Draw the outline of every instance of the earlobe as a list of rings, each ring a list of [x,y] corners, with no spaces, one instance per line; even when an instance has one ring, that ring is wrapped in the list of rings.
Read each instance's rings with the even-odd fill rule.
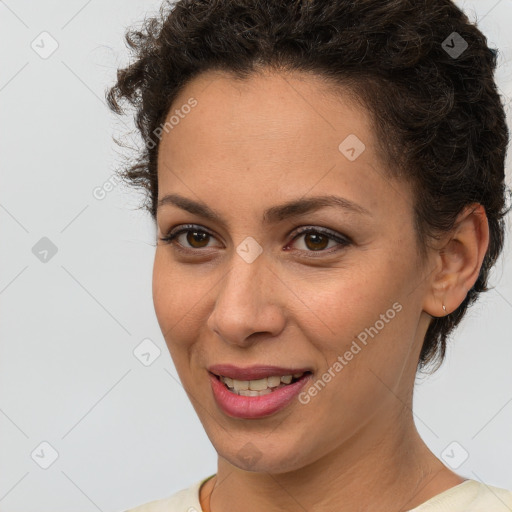
[[[430,291],[424,301],[424,311],[434,317],[441,317],[451,313],[457,309],[464,300],[468,292],[476,282],[489,244],[489,230],[487,218],[484,207],[477,203],[466,207],[459,216],[451,233],[446,235],[445,240],[441,248],[437,250],[435,257],[439,270],[431,275],[430,284]]]

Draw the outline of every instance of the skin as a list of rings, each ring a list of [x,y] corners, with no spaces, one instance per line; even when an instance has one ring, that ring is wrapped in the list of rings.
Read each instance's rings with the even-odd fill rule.
[[[158,167],[159,200],[172,192],[206,204],[223,216],[227,224],[211,221],[167,203],[157,209],[158,239],[154,263],[153,294],[156,316],[183,385],[219,457],[217,475],[202,486],[200,494],[202,510],[218,512],[244,511],[395,511],[412,509],[435,495],[465,481],[436,458],[421,439],[412,418],[412,397],[419,353],[431,316],[442,316],[456,310],[476,280],[488,243],[488,222],[480,204],[461,213],[457,227],[431,249],[425,262],[418,257],[413,221],[413,195],[406,184],[385,177],[369,114],[313,75],[264,72],[241,82],[222,72],[211,71],[198,76],[185,87],[173,103],[172,112],[193,96],[199,103],[160,140]],[[397,301],[403,308],[307,405],[295,400],[287,408],[265,418],[247,420],[226,416],[215,404],[206,368],[219,362],[244,366],[266,363],[288,367],[312,367],[315,382],[348,349],[356,336],[377,321]],[[365,207],[371,215],[362,215],[331,207],[266,226],[262,220],[263,210],[290,200],[333,193]],[[333,240],[294,234],[300,226],[323,227],[349,238],[353,243],[343,247]],[[184,234],[170,244],[160,240],[174,227],[191,223],[214,234],[203,239]],[[353,163],[337,147],[349,134],[356,134],[367,148]],[[235,250],[250,235],[264,251],[249,264]],[[251,448],[257,455],[253,461],[243,460],[237,452]],[[188,255],[177,250],[178,244],[189,250]]]

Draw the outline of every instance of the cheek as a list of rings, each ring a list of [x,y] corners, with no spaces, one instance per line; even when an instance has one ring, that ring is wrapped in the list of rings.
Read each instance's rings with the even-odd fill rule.
[[[152,286],[153,302],[156,316],[165,341],[172,359],[185,387],[198,384],[194,381],[191,385],[190,368],[204,367],[209,358],[204,352],[204,347],[200,340],[205,338],[204,333],[208,316],[212,306],[211,302],[213,293],[219,289],[215,286],[219,279],[218,273],[212,272],[205,268],[203,272],[195,265],[185,265],[177,263],[171,259],[166,248],[157,248],[154,261]]]
[[[172,278],[172,273],[164,264],[160,249],[157,248],[153,267],[152,286],[152,293],[155,312],[162,331],[164,331],[164,327],[170,324],[169,312],[171,312],[173,286],[171,286]]]
[[[347,342],[372,325],[378,320],[380,314],[385,314],[392,306],[398,296],[397,291],[386,282],[384,268],[374,269],[367,266],[363,268],[354,268],[341,269],[337,272],[332,270],[323,277],[316,276],[296,282],[294,289],[295,295],[303,298],[303,302],[307,306],[304,317],[299,316],[295,319],[300,322],[304,332],[310,332],[312,340],[321,344],[325,348],[331,348],[337,351],[343,348]]]
[[[406,294],[399,283],[389,277],[397,274],[390,265],[382,264],[378,267],[366,266],[364,270],[352,270],[334,277],[324,284],[323,292],[310,290],[308,302],[314,314],[310,313],[300,320],[300,329],[306,338],[323,356],[323,366],[320,371],[333,373],[338,377],[331,380],[338,382],[342,380],[346,391],[352,394],[352,387],[357,388],[362,381],[367,381],[371,370],[377,373],[382,372],[386,375],[399,371],[410,348],[410,334],[415,328],[408,319],[411,313],[405,306]],[[333,368],[339,357],[343,358],[341,370],[339,363]]]
[[[405,360],[409,352],[407,337],[404,333],[408,329],[405,308],[401,301],[391,301],[395,298],[392,293],[386,297],[371,295],[368,289],[368,298],[354,287],[353,294],[330,301],[329,326],[334,333],[327,329],[319,330],[311,329],[306,335],[321,355],[320,363],[315,380],[302,396],[303,402],[309,401],[304,410],[304,421],[313,414],[316,423],[324,425],[326,432],[337,432],[335,439],[342,431],[347,435],[355,430],[378,410],[392,409],[398,400],[393,391],[401,377]],[[324,438],[327,444],[334,441],[330,433]],[[349,292],[351,287],[344,287],[343,292]],[[322,337],[321,331],[331,337]]]
[[[186,273],[169,261],[169,257],[165,253],[165,248],[157,248],[153,268],[152,291],[155,313],[163,335],[168,344],[171,339],[175,342],[184,338],[183,329],[192,324],[187,321],[187,314],[193,314],[194,305],[198,299],[194,280],[188,279]]]

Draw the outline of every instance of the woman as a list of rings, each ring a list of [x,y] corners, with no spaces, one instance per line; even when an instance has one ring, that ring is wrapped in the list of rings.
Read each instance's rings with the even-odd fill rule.
[[[506,205],[504,166],[508,137],[503,107],[493,79],[496,58],[479,29],[449,0],[363,0],[356,2],[345,0],[181,0],[126,36],[135,56],[108,94],[109,106],[120,115],[124,101],[136,108],[136,121],[146,146],[136,162],[123,173],[124,179],[148,191],[146,206],[157,224],[158,236],[154,265],[153,296],[158,321],[181,381],[218,455],[218,470],[171,497],[135,508],[136,512],[177,511],[247,512],[274,511],[503,511],[512,509],[512,492],[460,476],[441,462],[422,441],[413,422],[412,399],[416,372],[442,363],[447,338],[479,295],[487,289],[488,274],[503,248]]]

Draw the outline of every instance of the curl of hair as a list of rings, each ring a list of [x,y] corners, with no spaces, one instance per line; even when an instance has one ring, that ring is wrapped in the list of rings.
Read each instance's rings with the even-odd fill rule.
[[[407,180],[413,186],[415,223],[419,252],[425,256],[430,241],[453,229],[458,215],[465,207],[480,203],[485,208],[490,232],[489,245],[476,282],[458,308],[444,317],[433,317],[426,333],[418,363],[420,371],[437,360],[436,371],[444,360],[447,338],[482,292],[488,291],[489,272],[503,249],[508,190],[505,184],[505,161],[509,137],[504,109],[494,79],[498,51],[488,47],[486,38],[458,7],[448,0],[195,0],[179,0],[174,4],[163,4],[157,15],[145,20],[140,29],[127,30],[126,39],[132,55],[131,65],[117,71],[117,81],[106,93],[108,105],[117,114],[125,114],[124,103],[135,109],[135,123],[146,146],[121,174],[122,179],[146,192],[145,207],[155,219],[158,193],[157,168],[158,144],[154,132],[164,122],[176,95],[195,77],[206,70],[221,70],[242,81],[263,68],[287,71],[309,72],[347,91],[370,112],[386,171],[390,178]],[[450,56],[444,48],[456,31],[469,45],[457,58]]]

